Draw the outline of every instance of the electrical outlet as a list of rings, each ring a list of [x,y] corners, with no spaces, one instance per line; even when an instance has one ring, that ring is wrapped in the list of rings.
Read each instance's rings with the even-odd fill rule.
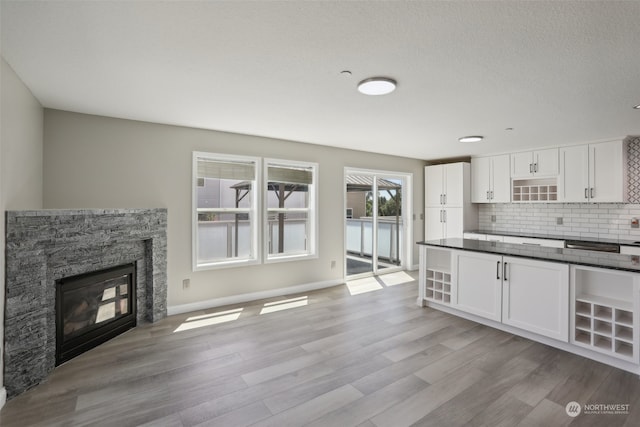
[[[331,264],[331,269],[334,269],[336,266],[336,261],[334,260],[332,260],[330,266]]]
[[[631,221],[631,228],[639,228],[640,225],[639,222],[638,218],[632,218]]]
[[[556,222],[557,225],[563,225],[563,218],[561,217],[557,217]]]
[[[183,282],[183,289],[185,289],[185,290],[190,288],[190,279],[184,279]]]

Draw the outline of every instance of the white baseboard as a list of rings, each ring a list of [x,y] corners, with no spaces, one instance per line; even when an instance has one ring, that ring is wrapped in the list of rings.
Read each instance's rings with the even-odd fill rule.
[[[6,390],[3,386],[1,389],[0,387],[0,409],[2,409],[2,408],[6,402],[6,396],[7,398]]]
[[[291,294],[310,291],[344,284],[344,280],[339,279],[317,282],[263,291],[235,295],[226,297],[216,298],[198,302],[171,306],[167,306],[167,315],[173,315],[208,309],[216,307],[241,303]]]

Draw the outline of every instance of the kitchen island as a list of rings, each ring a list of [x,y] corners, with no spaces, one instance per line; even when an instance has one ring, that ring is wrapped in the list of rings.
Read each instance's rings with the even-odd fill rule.
[[[640,374],[639,354],[640,272],[640,260],[638,256],[560,248],[455,238],[420,242],[420,268],[418,305],[434,308],[574,353],[632,372]]]

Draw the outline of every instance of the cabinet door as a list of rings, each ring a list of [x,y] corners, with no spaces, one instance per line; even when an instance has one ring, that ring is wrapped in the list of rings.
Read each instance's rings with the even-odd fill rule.
[[[614,141],[589,145],[589,192],[590,200],[597,203],[606,202],[624,202],[623,161],[623,146],[622,141]]]
[[[443,231],[443,223],[442,221],[444,214],[443,215],[444,210],[440,207],[429,207],[425,209],[425,240],[433,240],[440,239],[444,238]]]
[[[558,158],[559,152],[558,147],[553,149],[542,150],[534,152],[534,159],[533,159],[535,175],[540,176],[557,176],[559,172],[559,162]]]
[[[447,207],[463,207],[464,185],[464,164],[462,163],[444,164],[444,205]]]
[[[444,210],[444,234],[445,238],[463,238],[464,231],[463,222],[463,208],[448,208]]]
[[[472,203],[490,203],[489,197],[491,166],[491,157],[484,157],[480,158],[471,158],[471,197]]]
[[[496,203],[510,203],[510,186],[511,182],[510,175],[510,155],[502,155],[498,156],[492,157],[492,181],[491,185],[492,197],[491,202]]]
[[[580,146],[573,146],[560,148],[560,160],[559,199],[564,202],[588,202],[589,172],[589,145],[582,145]]]
[[[425,167],[425,206],[432,207],[441,206],[444,192],[444,184],[443,165],[436,165],[434,166],[429,166]]]
[[[533,175],[533,152],[521,152],[517,153],[511,154],[511,171],[510,176],[513,178],[529,177]]]
[[[567,342],[569,335],[569,268],[567,264],[544,262],[512,257],[503,257],[502,322],[509,325],[541,335]]]
[[[456,308],[479,316],[497,321],[501,321],[501,294],[502,256],[464,251],[455,251],[453,265],[455,269],[454,280],[455,291],[452,301]]]

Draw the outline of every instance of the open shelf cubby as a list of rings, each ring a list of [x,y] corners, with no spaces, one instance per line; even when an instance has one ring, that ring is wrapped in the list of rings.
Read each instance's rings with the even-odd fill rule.
[[[635,286],[633,276],[626,274],[597,269],[581,268],[576,267],[574,278],[575,293],[573,321],[573,342],[581,346],[627,360],[637,360],[638,354],[637,344],[635,340],[637,336],[637,319],[634,314],[633,291]]]
[[[425,294],[426,298],[439,302],[443,302],[449,304],[451,301],[451,276],[450,272],[431,269],[427,267],[426,274],[427,274],[426,281],[426,290]]]
[[[451,291],[452,287],[451,270],[451,251],[447,250],[440,250],[428,247],[426,257],[425,298],[435,302],[449,304],[451,303]]]
[[[536,178],[534,179],[528,179],[512,180],[512,202],[539,202],[558,201],[558,193],[557,178]]]

